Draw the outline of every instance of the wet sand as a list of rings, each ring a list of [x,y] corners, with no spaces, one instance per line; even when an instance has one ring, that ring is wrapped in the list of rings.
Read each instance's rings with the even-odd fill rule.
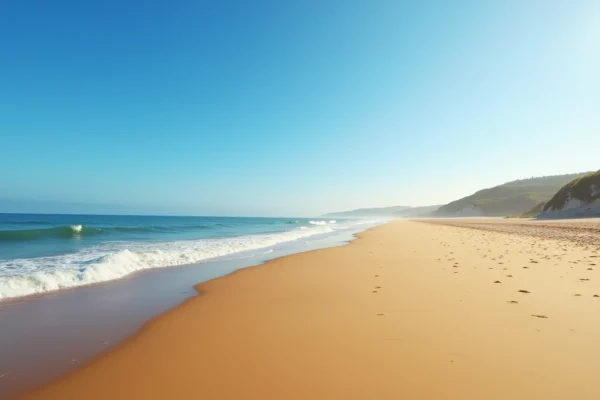
[[[346,230],[311,242],[285,243],[261,254],[239,254],[237,258],[230,257],[184,266],[143,270],[118,280],[45,293],[21,298],[0,300],[0,399],[12,398],[64,376],[118,345],[134,334],[148,321],[180,304],[187,299],[199,295],[194,286],[199,283],[227,275],[236,270],[265,262],[269,260],[298,252],[341,245],[351,240],[353,230]]]
[[[176,398],[242,399],[570,399],[600,399],[600,384],[596,376],[600,366],[598,338],[600,334],[600,246],[592,239],[579,240],[579,233],[560,235],[561,229],[543,227],[536,222],[519,222],[509,229],[497,227],[503,220],[486,220],[484,225],[473,226],[476,220],[431,223],[399,221],[366,232],[348,246],[322,250],[285,257],[198,286],[202,294],[154,320],[130,340],[67,377],[28,395],[26,399],[153,399]],[[568,229],[583,232],[593,225],[580,221]]]

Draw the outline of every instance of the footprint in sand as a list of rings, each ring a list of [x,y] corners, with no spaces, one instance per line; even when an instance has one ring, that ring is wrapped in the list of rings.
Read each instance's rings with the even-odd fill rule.
[[[518,301],[512,300],[508,301],[507,302],[507,303],[512,304],[518,304]]]
[[[517,292],[522,293],[528,294],[531,293],[530,291],[526,290],[520,290]]]
[[[547,316],[543,315],[536,314],[532,314],[533,317],[544,319],[548,318]]]
[[[493,283],[501,283],[501,281],[497,280]]]

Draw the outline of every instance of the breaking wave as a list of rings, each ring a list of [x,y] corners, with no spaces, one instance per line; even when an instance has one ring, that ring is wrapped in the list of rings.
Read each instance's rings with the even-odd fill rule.
[[[133,226],[121,227],[91,227],[80,225],[69,225],[49,228],[22,230],[0,230],[0,242],[15,241],[26,241],[44,239],[71,238],[75,237],[105,235],[113,233],[146,233],[168,231],[176,230],[176,228],[165,226],[147,226],[137,227]],[[193,226],[187,226],[183,229],[190,230],[210,229],[211,227],[207,225],[197,225]]]
[[[305,229],[293,229],[288,231],[270,234],[261,234],[224,238],[152,243],[136,242],[107,243],[97,246],[81,249],[78,253],[44,257],[8,260],[0,262],[0,299],[21,296],[118,279],[140,270],[196,263],[222,256],[251,250],[271,247],[279,243],[294,241],[303,238],[335,232],[331,226],[315,226]],[[43,230],[26,231],[30,237],[53,234],[58,236],[85,234],[94,231],[84,226],[70,226]]]
[[[322,221],[309,221],[309,224],[314,225],[322,226],[330,224],[336,224],[336,220],[332,220],[328,221],[320,220]]]
[[[100,233],[100,228],[92,228],[84,227],[81,225],[73,225],[71,226],[64,226],[42,229],[18,230],[0,230],[0,241],[21,241],[48,238],[69,238],[77,235],[86,234],[96,234]]]

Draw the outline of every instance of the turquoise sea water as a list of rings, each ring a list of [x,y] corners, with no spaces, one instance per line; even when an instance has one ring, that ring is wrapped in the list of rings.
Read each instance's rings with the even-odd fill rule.
[[[22,214],[0,214],[0,299],[21,296],[118,279],[140,270],[189,264],[229,257],[252,257],[254,253],[265,254],[272,251],[277,245],[285,243],[303,243],[325,237],[340,231],[371,223],[372,221],[319,220],[302,218],[181,217],[144,216],[50,215]]]

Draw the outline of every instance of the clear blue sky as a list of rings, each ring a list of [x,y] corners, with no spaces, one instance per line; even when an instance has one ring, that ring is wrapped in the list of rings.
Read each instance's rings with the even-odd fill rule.
[[[80,1],[0,1],[0,198],[96,205],[113,204],[112,211],[242,215],[306,215],[367,206],[422,205],[448,202],[482,188],[525,177],[600,169],[600,3],[596,1],[333,1]]]

